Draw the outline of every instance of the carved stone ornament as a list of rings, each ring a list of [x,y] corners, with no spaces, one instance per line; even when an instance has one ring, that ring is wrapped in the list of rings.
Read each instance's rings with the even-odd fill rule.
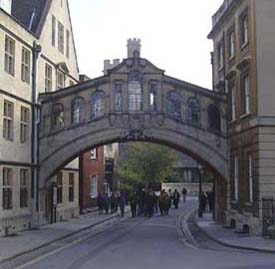
[[[156,117],[157,124],[160,126],[162,126],[164,123],[165,119],[164,114],[158,114]]]
[[[113,114],[109,114],[108,118],[110,126],[113,127],[116,125],[117,119],[117,115]]]

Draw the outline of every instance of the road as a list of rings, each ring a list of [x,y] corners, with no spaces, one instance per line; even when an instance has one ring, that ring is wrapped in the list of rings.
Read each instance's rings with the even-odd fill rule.
[[[85,237],[84,239],[73,240],[53,249],[40,255],[24,257],[24,263],[21,258],[21,265],[11,266],[11,268],[24,269],[91,269],[95,268],[102,269],[170,269],[174,268],[199,269],[217,268],[228,269],[234,268],[243,269],[275,269],[275,255],[265,254],[249,251],[244,251],[221,246],[214,242],[198,230],[191,228],[198,245],[194,246],[184,240],[187,239],[182,235],[178,226],[178,221],[181,214],[192,206],[192,202],[188,202],[185,206],[181,206],[179,210],[172,210],[170,216],[155,216],[151,218],[131,218],[100,228],[97,232]]]

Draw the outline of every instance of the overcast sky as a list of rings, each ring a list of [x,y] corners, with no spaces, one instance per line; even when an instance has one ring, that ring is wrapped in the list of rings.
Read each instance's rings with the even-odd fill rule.
[[[212,50],[212,42],[206,38],[211,29],[211,17],[224,0],[118,0],[69,0],[79,65],[81,73],[88,75],[91,79],[102,75],[103,65],[103,59],[127,58],[127,39],[136,37],[141,39],[142,44],[141,57],[146,58],[158,67],[165,70],[167,75],[199,85],[204,87],[211,88],[211,76],[210,53]]]

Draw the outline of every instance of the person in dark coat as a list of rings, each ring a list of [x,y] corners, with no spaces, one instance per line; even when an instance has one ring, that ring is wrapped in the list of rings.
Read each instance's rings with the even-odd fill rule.
[[[151,217],[153,216],[154,210],[155,200],[154,193],[151,188],[150,188],[148,192],[145,197],[146,216]]]
[[[103,214],[104,203],[104,199],[102,194],[100,191],[97,198],[97,202],[99,214]]]
[[[132,192],[129,197],[131,211],[132,217],[136,217],[137,213],[137,196],[136,192]]]
[[[176,210],[177,208],[178,210],[179,199],[180,201],[180,195],[178,191],[177,190],[176,188],[173,194],[173,204]]]
[[[109,204],[110,200],[109,202],[109,197],[107,193],[104,193],[103,196],[103,205],[105,212],[106,216],[108,214],[109,210]]]
[[[186,201],[187,190],[184,186],[182,190],[183,203],[187,202]]]
[[[111,212],[112,213],[116,212],[117,208],[117,198],[114,192],[113,191],[110,198],[110,202]]]
[[[126,200],[126,196],[124,192],[122,191],[121,190],[118,202],[120,210],[121,217],[124,217],[125,210]]]
[[[164,216],[165,210],[165,192],[166,191],[162,190],[158,198],[159,209],[162,216],[163,214]]]

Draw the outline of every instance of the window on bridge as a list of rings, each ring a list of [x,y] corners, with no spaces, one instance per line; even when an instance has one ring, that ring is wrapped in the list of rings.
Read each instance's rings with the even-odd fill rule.
[[[221,114],[219,108],[215,105],[211,104],[213,105],[209,105],[208,110],[208,118],[209,128],[215,131],[221,131]]]
[[[61,104],[56,104],[53,106],[52,121],[52,129],[55,130],[60,129],[64,127],[64,106]]]
[[[71,122],[72,124],[76,124],[82,122],[84,119],[84,102],[83,98],[79,97],[77,97],[72,100],[71,111]]]
[[[157,109],[157,98],[156,100],[157,94],[157,89],[155,84],[153,84],[152,86],[151,84],[149,95],[149,110],[152,111],[156,111]]]
[[[104,92],[100,91],[95,93],[91,96],[91,118],[93,119],[104,116],[105,114],[105,96]]]
[[[129,78],[128,92],[129,100],[129,111],[140,111],[142,108],[142,90],[141,83],[142,85],[142,80],[140,72],[136,71],[134,71],[130,73]]]
[[[123,104],[122,101],[123,101],[122,98],[122,85],[120,84],[115,84],[115,104],[114,108],[115,106],[115,111],[122,111]]]
[[[189,98],[187,104],[187,121],[194,124],[200,124],[201,114],[201,109],[200,104],[197,98],[195,97],[191,97],[193,98]]]
[[[167,114],[171,117],[177,119],[181,119],[181,97],[178,93],[174,91],[169,91],[167,95]]]

